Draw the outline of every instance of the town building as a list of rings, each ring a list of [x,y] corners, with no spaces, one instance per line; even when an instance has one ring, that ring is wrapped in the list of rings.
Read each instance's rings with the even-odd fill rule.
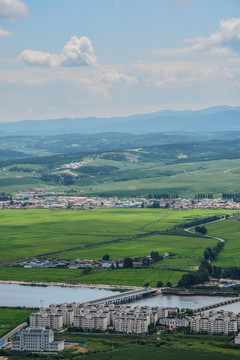
[[[124,304],[103,304],[93,305],[89,303],[65,303],[60,305],[52,304],[47,308],[43,308],[37,313],[30,314],[30,326],[43,326],[47,328],[59,330],[66,326],[70,326],[87,331],[107,331],[108,326],[112,326],[116,332],[126,333],[141,334],[147,333],[149,324],[156,324],[160,318],[166,318],[168,315],[168,308],[144,306],[137,306],[132,309],[130,305]]]
[[[19,351],[62,351],[64,348],[64,340],[54,340],[54,332],[50,329],[46,329],[43,327],[38,327],[36,328],[30,327],[21,331],[20,335],[18,335],[16,339],[12,340],[11,345],[12,343],[12,350]]]
[[[221,334],[227,335],[230,334],[235,334],[239,328],[240,322],[238,322],[238,315],[237,315],[230,311],[226,311],[222,310],[218,311],[213,310],[208,313],[203,314],[194,316],[190,319],[190,330],[193,332],[198,333]]]

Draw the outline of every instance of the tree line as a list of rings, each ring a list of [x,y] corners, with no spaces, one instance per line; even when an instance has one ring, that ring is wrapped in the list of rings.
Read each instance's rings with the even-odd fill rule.
[[[187,274],[184,274],[178,283],[178,286],[181,287],[185,288],[201,283],[208,281],[210,276],[218,278],[221,277],[223,272],[220,266],[213,266],[211,265],[211,261],[215,259],[224,246],[224,242],[219,242],[213,249],[209,248],[209,247],[205,249],[204,254],[204,259],[202,260],[198,270],[194,272],[191,272]]]

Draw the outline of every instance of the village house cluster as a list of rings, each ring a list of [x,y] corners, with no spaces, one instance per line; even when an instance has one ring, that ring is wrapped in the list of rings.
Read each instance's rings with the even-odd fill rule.
[[[177,209],[190,209],[194,208],[209,209],[240,209],[240,203],[229,199],[223,199],[219,198],[215,199],[209,199],[173,198],[175,199],[163,198],[159,199],[143,197],[132,197],[128,198],[108,197],[110,198],[102,197],[72,196],[59,194],[44,188],[32,188],[34,189],[29,189],[16,195],[10,199],[0,201],[0,209],[9,208],[13,209],[32,208],[58,210],[64,209],[87,210],[97,207],[118,208],[129,208],[134,207],[138,208],[143,207],[152,207],[156,200],[161,208],[167,207]]]
[[[69,260],[65,259],[46,258],[35,258],[31,259],[22,261],[18,261],[11,263],[11,266],[21,267],[28,268],[61,268],[66,267],[70,269],[75,269],[82,268],[80,269],[89,268],[124,268],[124,258],[112,259],[107,260],[85,259],[73,259]],[[134,268],[139,268],[143,267],[146,263],[151,264],[153,260],[151,255],[144,256],[133,259],[132,266]],[[169,253],[162,254],[162,258],[168,257]]]
[[[80,329],[84,331],[106,331],[109,327],[120,333],[137,334],[144,334],[148,333],[148,326],[151,324],[156,324],[161,318],[161,321],[167,318],[171,314],[178,314],[178,308],[171,308],[143,306],[137,306],[132,309],[130,305],[124,304],[114,305],[116,304],[102,304],[94,305],[87,303],[65,303],[60,305],[53,304],[48,307],[50,308],[42,308],[36,313],[32,313],[29,320],[31,327],[44,327],[56,330],[61,330],[64,326],[69,326]],[[180,326],[180,322],[177,322],[177,326]],[[181,326],[185,326],[185,323],[181,323]]]

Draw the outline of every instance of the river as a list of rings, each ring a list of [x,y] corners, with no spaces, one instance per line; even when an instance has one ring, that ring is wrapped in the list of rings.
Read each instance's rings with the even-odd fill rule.
[[[120,293],[117,291],[111,291],[93,288],[72,287],[50,286],[35,286],[12,284],[0,284],[0,306],[14,306],[38,307],[42,306],[46,307],[53,302],[58,304],[66,302],[85,302]],[[225,297],[191,296],[158,295],[153,297],[144,299],[131,303],[132,306],[141,305],[159,306],[170,307],[189,308],[194,309],[206,305],[220,302],[229,299]],[[236,313],[240,312],[240,302],[232,304],[230,304],[220,308],[227,310],[230,310]]]

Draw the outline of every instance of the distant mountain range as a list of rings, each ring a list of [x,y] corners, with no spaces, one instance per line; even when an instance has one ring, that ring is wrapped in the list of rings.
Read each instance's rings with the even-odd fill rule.
[[[57,135],[74,133],[87,134],[91,134],[111,132],[116,132],[140,134],[146,134],[160,132],[182,132],[233,131],[240,130],[240,107],[218,106],[195,111],[188,110],[182,111],[161,110],[155,113],[145,114],[137,114],[132,116],[124,117],[100,118],[92,117],[71,119],[67,118],[62,118],[50,120],[29,120],[17,122],[0,123],[0,136],[10,136],[14,135],[35,136]]]

